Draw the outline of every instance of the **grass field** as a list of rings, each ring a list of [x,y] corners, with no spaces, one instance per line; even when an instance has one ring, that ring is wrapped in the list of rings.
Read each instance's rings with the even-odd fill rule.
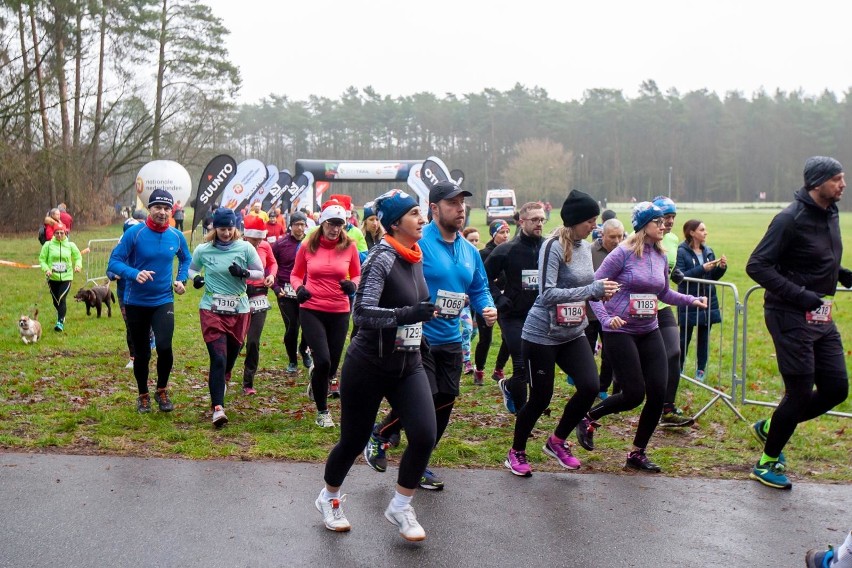
[[[51,331],[55,314],[40,270],[0,265],[3,292],[0,304],[0,348],[4,354],[0,374],[0,447],[8,450],[114,454],[192,458],[324,460],[337,438],[337,429],[320,429],[313,424],[314,406],[305,396],[306,374],[284,375],[287,362],[281,342],[284,327],[276,310],[269,314],[262,341],[260,369],[255,380],[258,396],[245,398],[240,392],[242,360],[238,361],[226,401],[230,424],[219,432],[210,426],[206,377],[208,359],[197,316],[198,292],[192,290],[176,300],[175,365],[171,381],[172,397],[178,408],[171,414],[138,415],[135,411],[135,382],[127,363],[123,323],[117,308],[112,318],[86,317],[84,305],[70,302],[65,334]],[[716,404],[690,429],[656,432],[648,451],[668,475],[744,478],[761,449],[749,434],[749,427],[722,404]],[[514,419],[502,409],[502,398],[493,380],[474,388],[470,377],[466,377],[449,430],[432,457],[437,467],[500,467],[511,442]],[[851,481],[849,419],[826,417],[801,425],[786,451],[793,480],[844,482]],[[711,247],[728,257],[729,268],[725,281],[736,285],[741,300],[752,283],[744,273],[745,261],[771,219],[772,211],[693,211],[681,212],[675,226],[677,232],[689,217],[705,220]],[[749,303],[747,398],[777,403],[782,391],[771,342],[762,322],[762,294],[754,294]],[[605,418],[596,438],[598,449],[593,453],[577,448],[585,472],[620,472],[639,414],[635,412]],[[713,328],[708,382],[730,393],[735,299],[729,289],[719,288],[725,322]],[[535,471],[557,471],[539,449],[546,435],[553,428],[572,389],[559,373],[551,413],[541,417],[528,450]],[[34,234],[0,241],[0,260],[35,265],[39,246]],[[37,305],[46,331],[38,345],[23,345],[16,330],[17,318]],[[678,403],[693,414],[711,398],[705,390],[682,383]],[[73,240],[83,249],[89,240],[119,237],[120,224],[95,230],[74,230]],[[852,329],[852,295],[839,294],[835,316],[842,331]],[[744,405],[740,409],[750,423],[768,414],[769,409]],[[484,229],[484,211],[474,209],[473,224]],[[842,217],[844,234],[852,236],[852,216]],[[486,377],[491,374],[498,344],[496,333]],[[337,401],[329,403],[333,418],[339,418]],[[71,293],[83,285],[85,279],[79,275]],[[558,209],[546,230],[557,226]],[[852,412],[849,400],[837,410]],[[629,220],[627,210],[618,210],[620,219]],[[389,460],[394,463],[402,452],[393,451]]]

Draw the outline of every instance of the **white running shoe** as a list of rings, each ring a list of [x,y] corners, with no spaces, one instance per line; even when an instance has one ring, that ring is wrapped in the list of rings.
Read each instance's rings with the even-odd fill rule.
[[[217,405],[214,409],[212,420],[214,426],[220,427],[227,423],[228,419],[224,411],[222,406]]]
[[[400,533],[403,538],[409,541],[423,541],[426,537],[425,531],[417,520],[413,507],[409,504],[401,511],[392,511],[389,505],[384,514],[387,520],[398,527]]]
[[[325,428],[331,428],[335,426],[335,425],[330,415],[329,411],[321,412],[323,411],[318,411],[317,416],[315,420],[316,425]]]
[[[332,499],[325,501],[318,497],[315,502],[316,509],[322,514],[325,527],[329,530],[339,532],[345,532],[350,530],[351,526],[344,514],[341,505],[346,499],[346,494],[337,499]]]
[[[133,369],[134,365],[134,362],[132,358],[125,366],[125,369]]]

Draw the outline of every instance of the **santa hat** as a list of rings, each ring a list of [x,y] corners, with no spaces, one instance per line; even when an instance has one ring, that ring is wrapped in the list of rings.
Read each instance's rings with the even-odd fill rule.
[[[351,196],[340,194],[329,195],[329,200],[335,200],[348,212],[352,211],[352,200]]]
[[[244,219],[244,236],[250,238],[257,238],[261,239],[265,238],[267,234],[266,225],[262,218],[258,216],[251,215]]]

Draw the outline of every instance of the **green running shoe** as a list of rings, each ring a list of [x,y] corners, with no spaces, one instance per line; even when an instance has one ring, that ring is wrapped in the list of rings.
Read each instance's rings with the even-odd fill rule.
[[[778,489],[792,489],[792,484],[786,476],[784,464],[779,461],[773,461],[762,465],[759,463],[755,466],[750,476],[750,478],[758,481],[766,486]]]
[[[757,422],[752,425],[752,429],[758,439],[762,445],[765,445],[768,435],[764,431],[764,426],[766,421],[765,419]],[[781,463],[786,465],[786,458],[782,450],[779,455],[778,461]]]

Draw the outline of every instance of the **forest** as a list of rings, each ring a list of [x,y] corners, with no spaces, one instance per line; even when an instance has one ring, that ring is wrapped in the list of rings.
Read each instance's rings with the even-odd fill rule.
[[[648,198],[669,192],[677,200],[695,202],[753,202],[763,193],[765,201],[787,201],[801,184],[801,168],[808,155],[826,154],[848,163],[852,146],[852,93],[763,92],[661,91],[653,79],[644,80],[635,98],[617,90],[588,87],[580,100],[556,101],[542,88],[517,84],[508,92],[487,88],[477,93],[435,93],[424,91],[398,97],[378,93],[368,85],[352,86],[335,99],[319,96],[294,101],[285,93],[271,93],[254,103],[239,103],[240,74],[223,45],[229,29],[201,0],[6,0],[0,8],[0,192],[12,214],[3,231],[26,231],[36,227],[48,208],[64,201],[82,224],[110,223],[118,206],[132,204],[136,174],[141,166],[153,159],[172,159],[184,165],[195,181],[210,158],[224,152],[239,160],[253,157],[291,172],[298,158],[394,160],[439,156],[449,167],[463,170],[466,186],[479,197],[489,188],[514,187],[522,200],[545,199],[559,203],[571,188],[579,188],[609,202]],[[345,188],[361,204],[381,189],[352,185]]]

